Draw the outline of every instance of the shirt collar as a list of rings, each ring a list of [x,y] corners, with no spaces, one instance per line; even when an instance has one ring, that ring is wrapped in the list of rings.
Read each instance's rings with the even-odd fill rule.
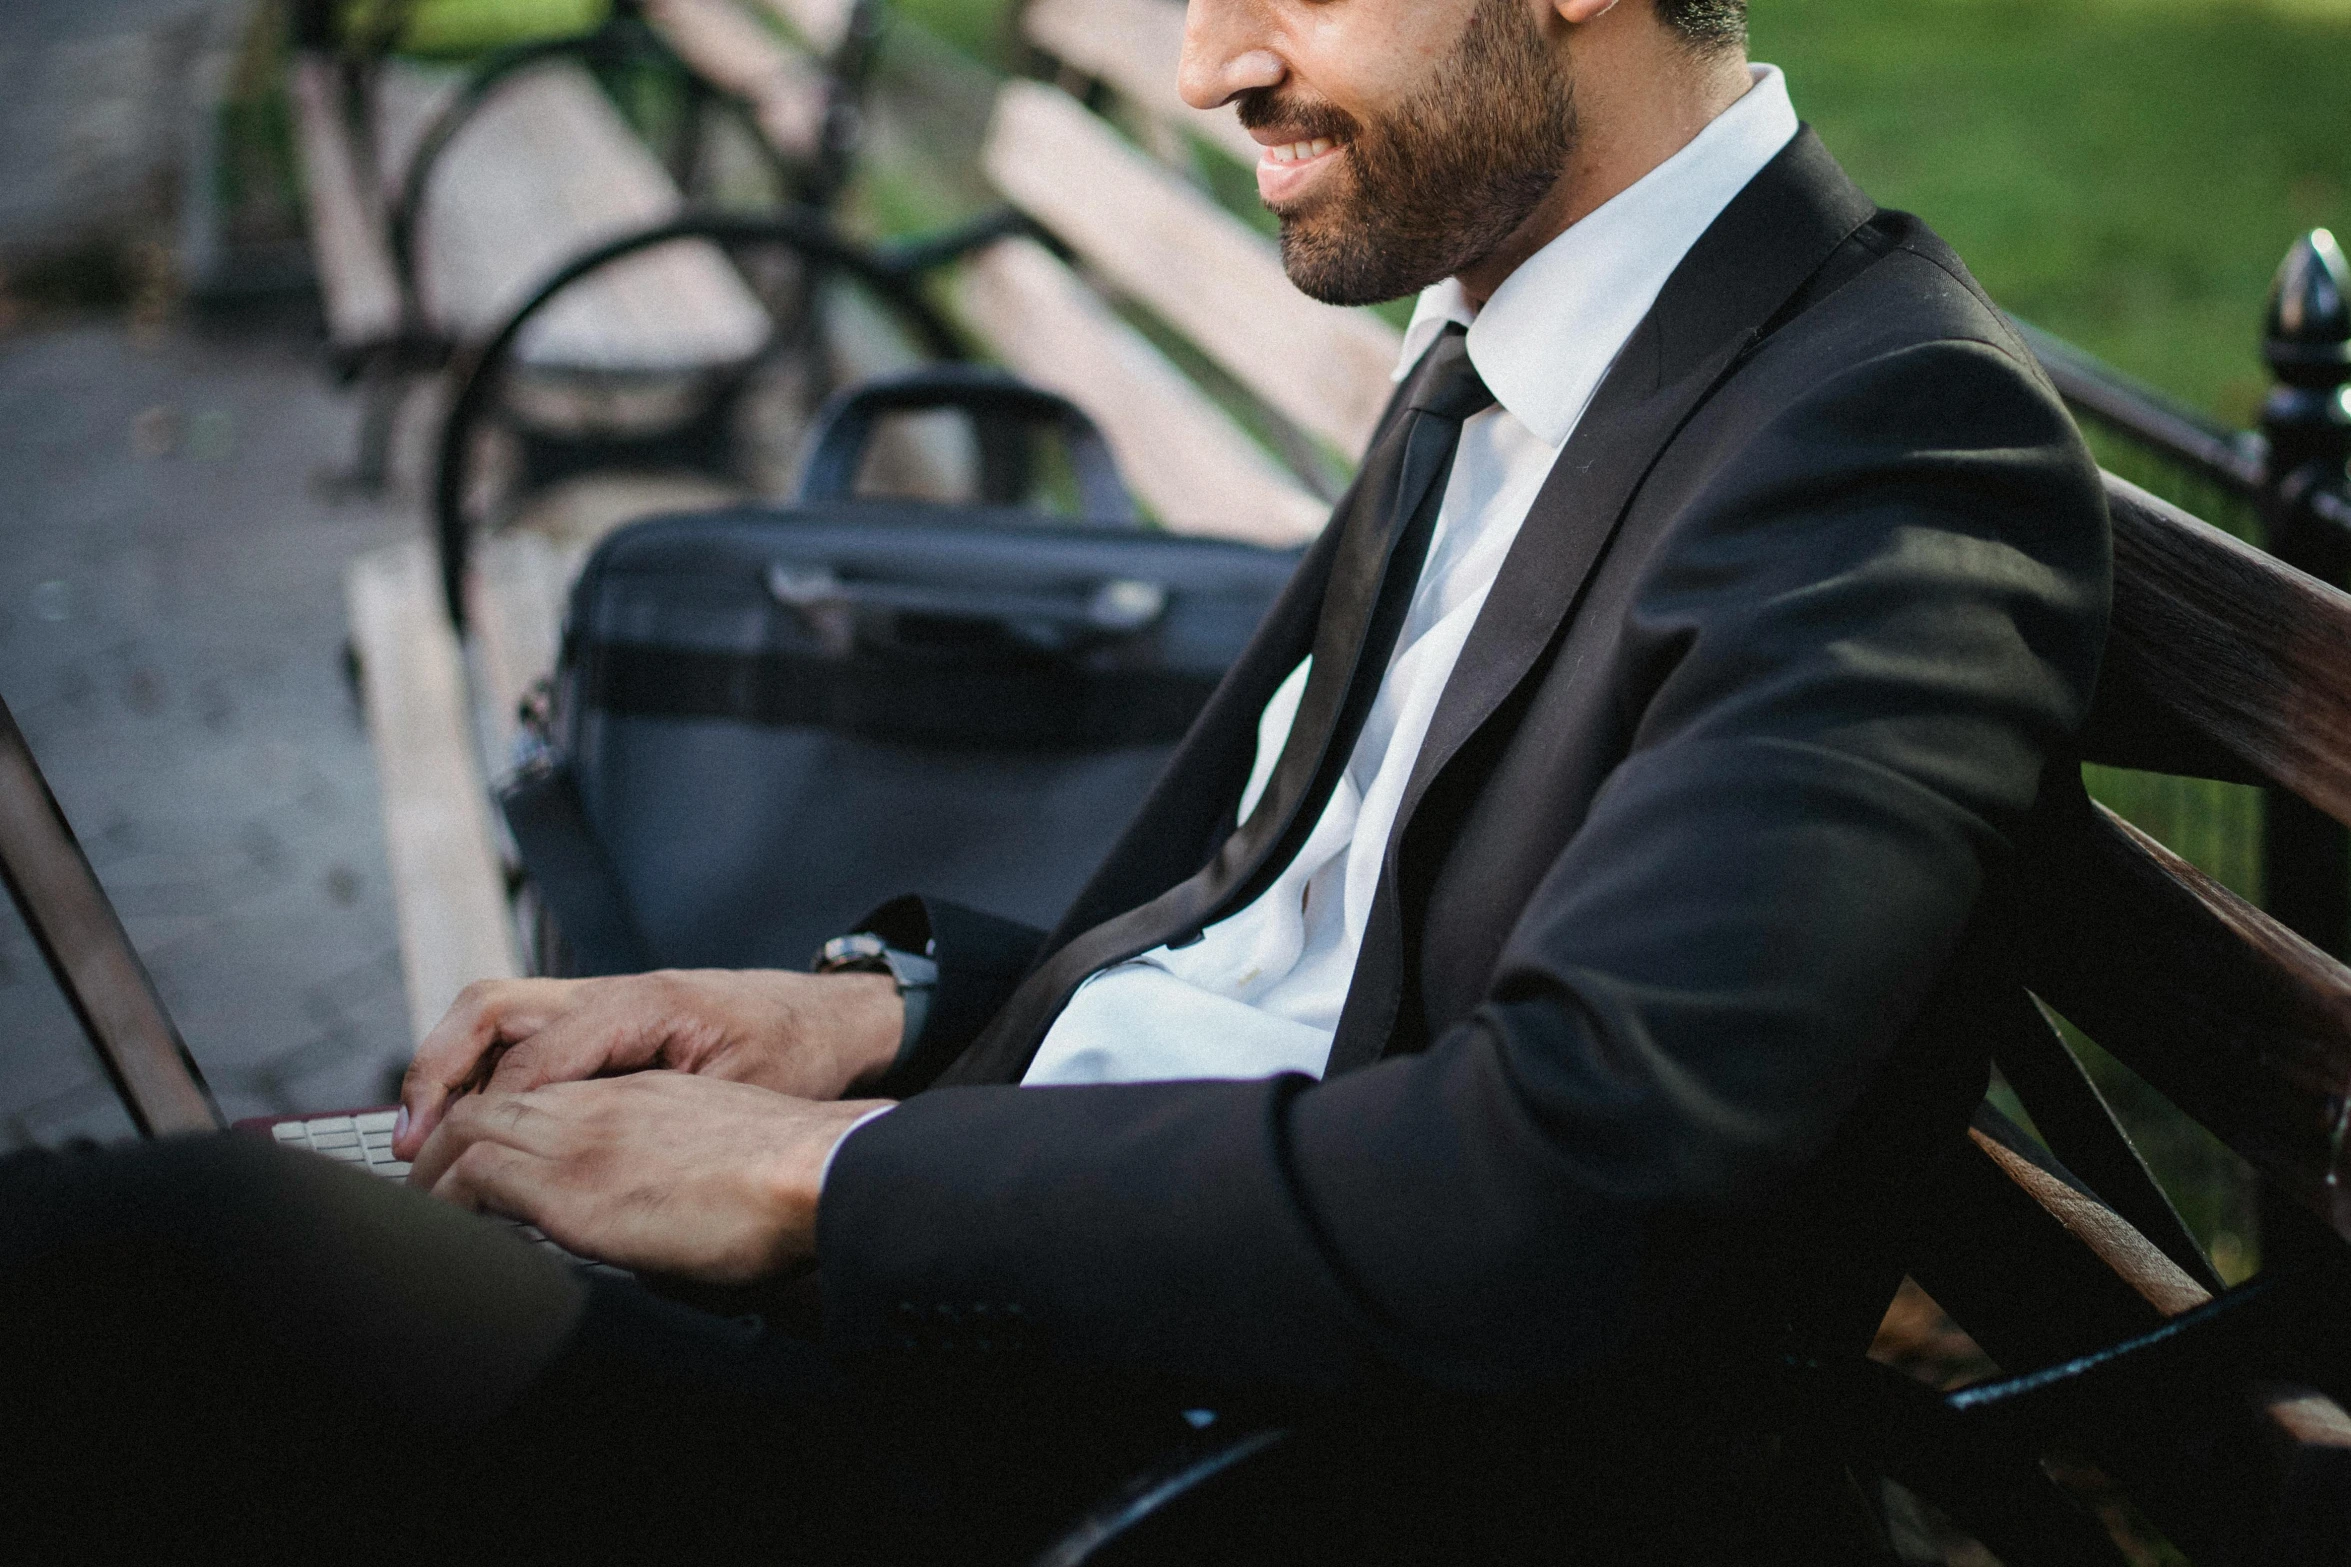
[[[1458,279],[1446,279],[1422,291],[1405,334],[1395,379],[1401,381],[1450,321],[1467,325],[1470,360],[1502,406],[1553,448],[1564,445],[1602,379],[1685,255],[1737,195],[1796,135],[1800,128],[1780,69],[1757,64],[1749,91],[1664,164],[1559,235],[1507,277],[1481,311],[1473,310]]]

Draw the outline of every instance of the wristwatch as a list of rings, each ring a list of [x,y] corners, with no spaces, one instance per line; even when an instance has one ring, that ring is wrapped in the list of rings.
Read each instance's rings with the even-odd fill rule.
[[[899,1050],[890,1070],[903,1066],[923,1031],[938,973],[937,961],[927,955],[915,954],[890,946],[882,937],[870,932],[857,932],[829,939],[817,952],[811,968],[818,974],[858,972],[889,973],[902,1000],[904,1016]]]
[[[868,931],[833,937],[820,948],[811,967],[818,973],[861,972],[889,972],[901,991],[936,986],[937,964],[932,958],[891,947],[881,937]]]

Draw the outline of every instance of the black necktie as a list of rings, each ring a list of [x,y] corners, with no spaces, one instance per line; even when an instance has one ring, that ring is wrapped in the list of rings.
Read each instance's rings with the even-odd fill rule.
[[[1495,402],[1468,358],[1465,329],[1449,324],[1414,371],[1402,400],[1403,414],[1391,423],[1335,512],[1333,525],[1343,529],[1317,626],[1311,673],[1283,750],[1257,806],[1204,869],[1156,899],[1081,933],[1034,971],[943,1081],[1007,1082],[1023,1074],[1046,1030],[1087,976],[1162,945],[1179,945],[1260,895],[1301,849],[1346,768],[1409,609],[1438,515],[1464,420]]]

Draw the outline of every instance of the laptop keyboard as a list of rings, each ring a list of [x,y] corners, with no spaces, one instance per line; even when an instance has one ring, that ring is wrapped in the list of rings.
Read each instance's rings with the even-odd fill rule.
[[[272,1137],[283,1146],[305,1149],[394,1181],[407,1177],[412,1165],[395,1159],[391,1147],[396,1111],[385,1110],[275,1122],[269,1127]],[[528,1240],[592,1270],[618,1274],[622,1271],[566,1251],[533,1225],[505,1220]]]
[[[358,1114],[280,1121],[271,1126],[271,1134],[280,1144],[310,1150],[390,1179],[405,1179],[411,1166],[395,1159],[391,1148],[396,1112],[388,1110]]]

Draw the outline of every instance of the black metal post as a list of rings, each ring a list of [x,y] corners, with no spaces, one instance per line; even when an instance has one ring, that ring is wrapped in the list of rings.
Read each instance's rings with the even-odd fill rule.
[[[2308,504],[2313,492],[2351,488],[2345,463],[2351,459],[2351,270],[2333,236],[2321,228],[2296,241],[2279,271],[2269,310],[2264,354],[2278,381],[2263,410],[2262,427],[2269,447],[2261,499],[2270,553],[2339,587],[2351,562],[2351,538]],[[2276,918],[2338,957],[2351,956],[2351,836],[2344,827],[2285,790],[2272,788],[2267,795],[2263,852],[2266,903]]]

